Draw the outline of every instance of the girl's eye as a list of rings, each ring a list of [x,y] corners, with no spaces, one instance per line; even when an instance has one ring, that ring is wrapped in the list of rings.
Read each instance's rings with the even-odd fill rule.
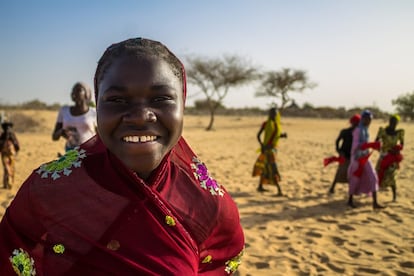
[[[156,97],[152,100],[155,102],[171,101],[174,99],[170,96],[159,96],[157,97]]]
[[[128,101],[124,98],[120,97],[109,97],[105,100],[108,102],[117,103],[125,103]]]

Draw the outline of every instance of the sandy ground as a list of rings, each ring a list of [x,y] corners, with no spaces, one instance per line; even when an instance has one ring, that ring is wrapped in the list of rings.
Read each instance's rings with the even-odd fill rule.
[[[349,126],[346,120],[327,120],[282,118],[283,131],[288,132],[288,138],[280,141],[278,159],[282,180],[281,185],[285,197],[276,197],[276,187],[267,187],[269,191],[261,194],[256,191],[258,179],[251,177],[252,166],[257,156],[258,144],[256,138],[257,131],[265,117],[216,117],[215,131],[206,132],[204,128],[208,122],[208,116],[187,116],[185,123],[184,135],[202,160],[206,163],[211,173],[232,195],[239,207],[240,215],[246,238],[246,249],[242,264],[239,269],[239,275],[414,275],[414,197],[411,191],[414,179],[414,125],[401,123],[400,126],[406,130],[406,146],[403,153],[404,158],[398,178],[398,202],[391,203],[391,191],[379,191],[379,202],[388,207],[382,211],[372,211],[371,198],[366,196],[356,196],[357,209],[351,209],[346,206],[347,184],[338,183],[335,195],[329,195],[328,191],[337,166],[332,164],[324,168],[322,162],[323,158],[335,154],[334,142],[340,129]],[[56,116],[55,112],[26,112],[38,119],[43,126],[36,134],[17,134],[22,148],[17,160],[16,184],[11,191],[0,189],[0,217],[4,214],[5,209],[13,198],[19,186],[36,167],[45,162],[54,159],[63,148],[63,141],[51,142],[51,133]],[[374,119],[370,129],[373,139],[379,126],[387,123]],[[370,159],[375,163],[378,158],[378,154],[374,153]]]

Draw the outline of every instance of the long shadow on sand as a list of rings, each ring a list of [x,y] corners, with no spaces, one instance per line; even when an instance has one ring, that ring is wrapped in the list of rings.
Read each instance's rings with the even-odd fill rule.
[[[331,223],[336,223],[337,221],[333,219],[331,220],[319,218],[317,217],[330,216],[334,217],[339,215],[347,210],[343,200],[337,200],[310,206],[305,206],[301,207],[295,206],[289,203],[289,200],[272,200],[270,201],[263,201],[259,202],[257,201],[239,205],[239,209],[241,214],[241,222],[244,227],[250,227],[257,226],[261,224],[265,224],[271,221],[283,221],[287,220],[290,221],[311,218],[317,218],[320,222]],[[270,205],[265,212],[256,211],[252,212],[247,212],[242,209],[249,206],[260,206]],[[275,206],[277,204],[283,204],[282,210],[273,213],[271,206]],[[305,201],[307,199],[301,199]]]

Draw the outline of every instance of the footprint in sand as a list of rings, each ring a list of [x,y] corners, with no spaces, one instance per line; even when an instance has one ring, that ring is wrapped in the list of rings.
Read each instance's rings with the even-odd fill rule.
[[[320,222],[332,224],[336,224],[339,222],[336,220],[328,219],[318,218],[317,221]]]
[[[323,235],[317,232],[310,231],[306,233],[306,235],[312,237],[319,238],[323,237],[321,236]]]
[[[368,217],[367,220],[372,221],[377,223],[381,223],[383,221],[370,217]]]
[[[343,274],[345,271],[346,270],[340,267],[338,267],[331,263],[327,263],[327,266],[332,270],[339,274]]]
[[[355,231],[355,228],[351,226],[344,224],[339,224],[338,226],[341,230],[350,231]]]
[[[371,274],[378,274],[382,271],[370,268],[366,268],[360,267],[358,270],[358,272],[361,272]]]
[[[256,262],[255,265],[257,269],[265,269],[270,267],[271,266],[267,263],[263,262]]]
[[[394,261],[397,257],[398,256],[394,256],[390,255],[391,256],[385,256],[381,259],[384,261]]]
[[[408,262],[400,262],[400,267],[405,268],[414,268],[414,262],[410,261],[406,261]]]
[[[369,244],[375,244],[375,241],[370,239],[366,240],[363,240],[361,241]]]
[[[356,251],[348,250],[348,255],[353,258],[356,258],[360,256],[361,254],[360,252]]]
[[[381,241],[382,244],[387,245],[394,245],[394,244],[388,241],[383,241],[385,240]]]
[[[342,246],[346,241],[347,240],[337,237],[333,237],[332,239],[335,244],[335,245],[340,246]]]
[[[373,256],[375,254],[373,252],[365,250],[361,250],[362,252],[369,256]]]
[[[390,213],[391,212],[385,211],[383,212],[390,217],[390,218],[399,223],[403,223],[403,221],[398,215]]]
[[[398,255],[402,253],[403,252],[397,249],[389,249],[391,248],[387,249],[388,252],[392,254],[397,254]]]

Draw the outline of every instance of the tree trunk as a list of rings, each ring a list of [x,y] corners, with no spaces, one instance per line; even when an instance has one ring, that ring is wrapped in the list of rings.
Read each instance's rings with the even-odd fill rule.
[[[210,121],[206,129],[206,131],[209,131],[213,129],[214,119],[214,117],[215,109],[211,109],[210,107]]]

